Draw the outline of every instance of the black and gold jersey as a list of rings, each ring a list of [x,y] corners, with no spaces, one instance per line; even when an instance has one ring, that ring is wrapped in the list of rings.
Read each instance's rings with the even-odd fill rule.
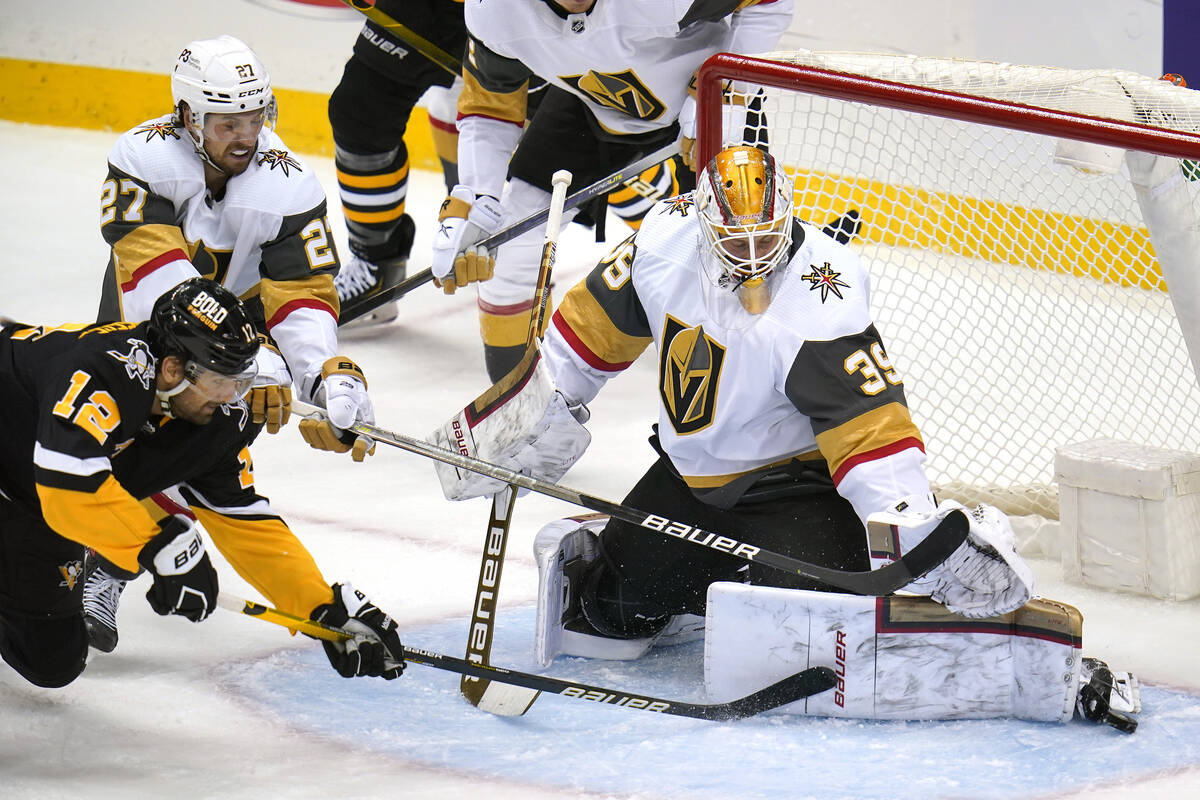
[[[204,426],[150,413],[156,402],[156,361],[146,341],[146,322],[46,327],[12,323],[0,329],[0,417],[7,422],[8,434],[0,443],[0,492],[42,519],[59,535],[92,547],[121,568],[136,572],[138,550],[158,532],[163,513],[145,500],[176,485],[217,546],[239,573],[275,602],[305,615],[329,597],[329,589],[309,554],[255,489],[249,448],[261,427],[253,424],[243,403],[222,406]]]

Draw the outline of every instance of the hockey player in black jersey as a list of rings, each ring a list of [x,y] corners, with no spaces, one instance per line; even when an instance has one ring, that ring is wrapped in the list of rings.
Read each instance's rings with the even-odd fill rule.
[[[91,548],[121,582],[146,569],[153,579],[146,597],[156,612],[201,621],[214,609],[219,581],[193,520],[198,520],[238,572],[280,608],[352,630],[359,636],[343,645],[323,643],[333,666],[342,675],[398,676],[403,669],[395,622],[347,584],[327,584],[309,553],[254,488],[249,447],[262,426],[252,423],[243,398],[253,381],[258,341],[250,318],[236,297],[213,281],[194,277],[159,298],[148,322],[44,327],[4,320],[0,328],[0,413],[10,432],[0,445],[0,657],[35,686],[60,687],[72,682],[85,667],[88,643],[82,607],[84,548]],[[153,499],[176,484],[184,505],[176,507]]]

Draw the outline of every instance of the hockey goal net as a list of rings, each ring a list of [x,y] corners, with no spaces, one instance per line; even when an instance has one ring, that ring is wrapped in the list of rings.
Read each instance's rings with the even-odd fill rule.
[[[859,217],[850,244],[869,265],[873,314],[891,358],[904,375],[908,403],[926,442],[928,471],[942,497],[996,504],[1010,513],[1058,517],[1053,455],[1058,446],[1104,436],[1173,449],[1200,450],[1200,123],[1200,92],[1138,74],[873,54],[804,51],[750,58],[718,54],[699,72],[699,164],[725,143],[764,143],[795,179],[796,214],[820,226]]]

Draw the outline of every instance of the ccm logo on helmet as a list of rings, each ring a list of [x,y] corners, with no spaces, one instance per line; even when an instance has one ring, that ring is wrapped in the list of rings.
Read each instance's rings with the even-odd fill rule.
[[[189,305],[189,311],[210,329],[215,330],[228,316],[228,309],[205,292],[201,290]]]

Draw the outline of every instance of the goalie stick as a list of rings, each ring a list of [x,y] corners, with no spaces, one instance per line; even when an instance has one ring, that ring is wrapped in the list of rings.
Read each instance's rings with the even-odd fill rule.
[[[678,152],[678,143],[671,143],[631,163],[623,169],[597,181],[567,196],[563,203],[563,210],[571,209],[608,193],[652,166],[669,158]],[[340,327],[386,303],[405,295],[417,287],[432,281],[433,275],[431,267],[372,295],[354,308],[340,314],[338,322]],[[478,246],[492,249],[544,224],[548,218],[550,211],[548,207],[534,213],[478,242]]]
[[[893,593],[940,564],[962,544],[969,532],[969,520],[960,510],[951,511],[924,540],[897,560],[876,570],[853,572],[824,567],[761,548],[694,526],[589,495],[567,487],[521,474],[498,465],[440,448],[421,440],[357,421],[349,430],[378,441],[523,488],[603,513],[650,530],[742,559],[806,577],[855,594],[881,596]],[[308,417],[324,419],[324,409],[293,399],[292,412]]]
[[[548,692],[575,699],[658,713],[716,721],[723,721],[748,717],[824,692],[837,684],[837,676],[830,667],[811,667],[746,696],[725,703],[701,704],[670,700],[498,667],[480,664],[418,648],[403,647],[403,657],[405,661],[541,692]],[[218,605],[222,608],[295,630],[317,638],[338,642],[352,637],[345,631],[221,592],[218,596]]]
[[[488,530],[486,535],[468,637],[467,656],[472,662],[489,664],[504,558],[516,492],[510,484],[493,496]],[[548,309],[551,278],[566,192],[571,180],[570,171],[558,170],[552,177],[553,189],[549,208],[533,307],[527,334],[525,357],[506,375],[472,404],[478,412],[493,402],[503,402],[505,386],[511,383],[521,383],[537,349],[537,341]],[[540,693],[464,674],[459,684],[461,693],[471,704],[490,713],[506,716],[519,716],[525,713]]]

